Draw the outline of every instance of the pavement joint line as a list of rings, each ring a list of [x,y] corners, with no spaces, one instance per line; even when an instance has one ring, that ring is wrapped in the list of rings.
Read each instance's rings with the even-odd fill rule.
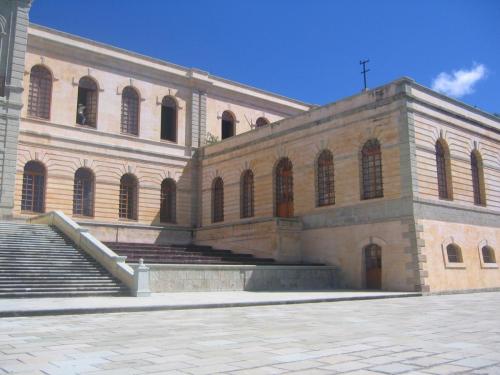
[[[186,310],[209,309],[267,306],[305,304],[320,303],[327,303],[351,301],[387,299],[419,297],[423,296],[422,293],[400,293],[402,294],[387,295],[336,297],[325,297],[310,299],[297,299],[283,300],[231,302],[192,304],[166,305],[121,306],[86,308],[70,308],[27,310],[14,310],[0,311],[0,318],[25,317],[63,315],[75,315],[92,314],[111,313],[144,312]]]

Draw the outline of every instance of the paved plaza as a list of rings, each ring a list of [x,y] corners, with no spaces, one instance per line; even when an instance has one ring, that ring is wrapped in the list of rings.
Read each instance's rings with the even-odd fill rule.
[[[108,314],[7,318],[0,319],[0,374],[171,374],[204,374],[223,373],[246,374],[275,374],[295,372],[302,374],[396,374],[400,373],[425,374],[471,373],[476,374],[500,374],[500,292],[456,295],[308,304]]]

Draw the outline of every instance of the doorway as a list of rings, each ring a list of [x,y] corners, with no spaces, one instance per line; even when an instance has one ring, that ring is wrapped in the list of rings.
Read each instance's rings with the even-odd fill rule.
[[[366,246],[364,250],[365,264],[365,280],[367,289],[382,289],[382,261],[381,254],[382,250],[381,247],[375,244],[371,244]]]

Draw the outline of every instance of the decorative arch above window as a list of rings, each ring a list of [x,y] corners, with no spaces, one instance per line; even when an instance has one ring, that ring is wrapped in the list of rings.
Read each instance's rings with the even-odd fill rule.
[[[45,67],[41,65],[34,65],[30,72],[30,79],[28,97],[28,104],[27,113],[29,117],[39,118],[49,120],[50,118],[51,101],[53,80],[51,72]]]
[[[24,211],[42,213],[45,211],[45,197],[46,175],[46,170],[43,164],[37,161],[29,161],[24,165],[22,192],[21,205],[21,210]]]
[[[75,172],[74,181],[73,210],[73,215],[89,217],[94,217],[94,182],[95,180],[94,175],[90,169],[86,168],[80,168]]]
[[[137,178],[133,174],[127,173],[122,176],[120,182],[119,210],[119,218],[123,219],[136,220],[138,216],[137,211],[138,189],[138,185]]]
[[[362,187],[362,198],[363,200],[383,197],[383,185],[382,162],[382,157],[380,144],[377,139],[369,139],[364,145],[361,151]]]
[[[254,176],[252,170],[248,169],[242,173],[241,178],[241,218],[248,218],[254,216]]]
[[[217,177],[213,180],[212,187],[212,223],[220,222],[224,222],[224,185],[223,181],[221,177]]]
[[[320,154],[317,160],[316,172],[317,180],[317,206],[326,206],[331,205],[335,203],[334,174],[333,154],[328,150],[323,150]]]
[[[444,139],[438,139],[435,145],[436,169],[437,173],[438,193],[439,198],[442,199],[452,200],[451,164],[450,159],[450,155],[448,145]]]
[[[256,121],[256,128],[259,128],[268,125],[270,123],[268,119],[264,117],[259,117]]]
[[[161,186],[161,191],[160,214],[160,221],[163,223],[176,223],[176,184],[174,180],[170,178],[167,178],[162,181]]]
[[[78,86],[78,92],[76,116],[76,120],[77,124],[83,125],[95,128],[97,126],[98,96],[98,87],[96,82],[88,76],[85,76],[80,79]]]
[[[132,86],[128,86],[123,89],[122,93],[121,112],[121,132],[125,134],[138,135],[139,133],[140,100],[140,97],[137,91]]]
[[[231,137],[235,135],[235,128],[236,120],[234,116],[231,112],[227,111],[224,111],[221,118],[221,139],[225,139]]]
[[[473,192],[474,200],[474,204],[484,206],[486,205],[486,200],[485,187],[483,165],[482,158],[480,153],[476,150],[472,151],[470,156],[471,162],[471,172]]]
[[[176,100],[170,96],[166,96],[162,99],[161,108],[161,139],[166,140],[173,142],[177,142],[177,104]]]

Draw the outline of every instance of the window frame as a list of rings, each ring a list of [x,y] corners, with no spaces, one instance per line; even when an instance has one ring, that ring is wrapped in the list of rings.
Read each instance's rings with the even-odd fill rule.
[[[234,114],[230,111],[227,110],[222,113],[220,120],[221,140],[228,139],[235,136],[236,134],[236,118]],[[224,137],[224,124],[226,123],[231,125],[231,129],[232,135],[231,135]]]
[[[212,182],[211,197],[212,206],[211,215],[212,219],[212,223],[219,223],[224,222],[224,182],[221,176],[214,178]]]
[[[495,250],[486,240],[482,240],[484,241],[479,242],[477,247],[478,251],[478,254],[480,262],[480,267],[483,269],[498,269],[499,267],[498,262],[498,258]],[[484,248],[488,248],[492,253],[494,262],[485,262],[483,251]]]
[[[254,191],[255,187],[254,182],[254,174],[251,169],[247,169],[242,172],[240,180],[240,218],[245,219],[254,217],[255,215],[254,198],[255,200]]]
[[[175,224],[176,222],[177,211],[176,210],[177,206],[176,202],[177,196],[177,185],[174,179],[170,178],[166,178],[162,180],[160,191],[160,223],[165,224]],[[166,211],[164,211],[164,203],[167,199],[168,195],[164,193],[166,188],[167,189],[170,188],[169,192],[170,196],[169,200],[171,204],[168,206],[165,202]]]
[[[451,170],[451,157],[448,145],[446,141],[442,138],[439,138],[435,144],[435,152],[436,174],[436,179],[438,195],[438,199],[452,201],[453,199],[452,175]]]
[[[178,143],[178,105],[177,101],[172,95],[167,95],[163,97],[161,104],[160,125],[160,137],[161,141],[171,142],[174,143]],[[164,109],[170,108],[173,112],[172,116],[173,118],[173,132],[175,136],[171,139],[167,137],[163,137],[164,131],[164,114]],[[166,118],[165,120],[165,126],[166,124]]]
[[[464,260],[464,254],[462,248],[454,241],[453,237],[449,237],[443,242],[441,246],[445,269],[465,269],[466,267]],[[455,262],[449,260],[448,249],[449,245],[455,247],[458,251],[459,261]]]
[[[51,117],[52,100],[53,86],[54,81],[52,72],[45,65],[41,64],[36,64],[30,69],[29,85],[27,103],[27,117],[40,120],[50,121]],[[37,100],[36,111],[33,111],[34,91],[33,82],[34,84],[34,78],[41,82],[45,81],[47,84],[46,91],[44,95],[40,95],[38,92]],[[45,78],[41,77],[42,76],[35,77],[33,72],[36,68],[43,70],[47,74]],[[40,97],[44,97],[46,99],[41,102],[45,102],[46,106],[44,111],[40,109],[41,106],[40,101]],[[46,112],[48,116],[41,116],[39,112]],[[40,83],[39,90],[41,90],[40,87],[42,86]]]
[[[139,91],[135,87],[131,86],[127,86],[122,90],[121,99],[120,133],[124,135],[139,137],[140,133],[140,124],[141,102],[141,97]],[[131,112],[134,116],[131,120]],[[132,130],[130,128],[132,124]]]
[[[361,184],[360,188],[361,196],[361,200],[368,200],[382,198],[384,197],[383,166],[382,149],[380,141],[376,138],[371,138],[364,143],[360,152],[360,170]]]
[[[72,216],[76,217],[89,218],[93,218],[95,214],[95,176],[93,172],[90,168],[85,167],[81,167],[76,170],[74,174],[73,187],[73,205]],[[75,206],[76,202],[75,198],[76,192],[77,173],[80,171],[88,173],[88,175],[90,182],[91,189],[90,208],[90,215],[86,215],[85,213],[75,213]],[[82,202],[81,204],[84,208],[84,201],[82,197]],[[82,212],[86,211],[83,207]]]
[[[134,174],[130,173],[125,173],[120,177],[119,192],[118,217],[120,221],[138,221],[139,213],[138,214],[139,204],[139,183],[137,178]],[[134,190],[132,195],[134,200],[132,207],[132,213],[129,218],[128,207],[130,207],[130,202],[131,201],[127,200],[126,209],[122,207],[123,186],[126,187],[123,180],[126,178],[130,178],[130,180],[133,185]],[[123,209],[127,211],[126,216],[122,216]],[[127,199],[131,194],[127,193]]]
[[[316,199],[316,207],[319,208],[335,205],[335,169],[333,157],[333,153],[329,149],[324,149],[318,154],[315,165]],[[327,161],[330,164],[325,165]],[[322,170],[326,167],[326,171]]]
[[[46,212],[46,203],[47,181],[47,169],[44,164],[37,160],[31,160],[26,162],[23,169],[23,178],[21,192],[21,200],[20,204],[21,212],[25,214],[38,214]],[[34,193],[36,184],[35,182],[37,177],[43,177],[42,184],[41,193],[41,197],[42,201],[40,210],[34,210],[35,202],[35,193]],[[29,175],[33,177],[33,182],[31,190],[32,197],[30,207],[30,209],[25,209],[25,204],[26,198],[25,194],[26,188],[26,176]],[[40,167],[41,171],[27,171],[30,173],[26,174],[26,169],[30,164],[35,165]]]
[[[78,83],[77,88],[77,95],[76,118],[75,123],[79,126],[92,129],[97,129],[99,109],[99,94],[100,90],[99,86],[97,82],[93,77],[88,75],[81,77]],[[93,112],[91,112],[95,118],[94,123],[86,124],[81,124],[78,120],[78,107],[80,103],[80,89],[87,90],[86,96],[88,95],[88,91],[94,90],[95,99],[92,99],[94,108]],[[96,87],[92,87],[94,88],[85,87],[82,83],[87,81]]]
[[[471,172],[471,176],[473,193],[473,197],[474,205],[479,206],[485,207],[487,204],[485,188],[483,162],[482,157],[478,150],[473,150],[470,155]]]

